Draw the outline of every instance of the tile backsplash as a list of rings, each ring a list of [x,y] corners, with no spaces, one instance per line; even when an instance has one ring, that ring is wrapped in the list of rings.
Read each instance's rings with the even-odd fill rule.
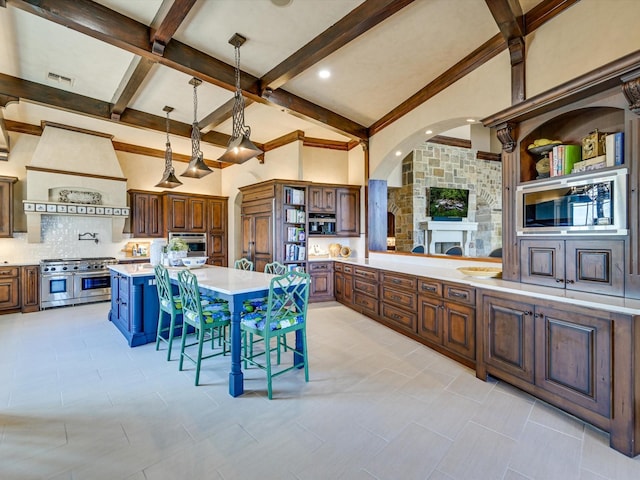
[[[0,238],[0,261],[38,263],[41,259],[50,258],[102,257],[124,257],[122,250],[130,238],[125,234],[122,242],[112,242],[111,218],[66,216],[60,215],[43,215],[41,223],[41,235],[42,243],[27,243],[27,233],[14,233],[14,238]],[[79,235],[88,232],[93,233],[98,240],[97,244],[90,236],[83,236],[88,240],[79,240]]]

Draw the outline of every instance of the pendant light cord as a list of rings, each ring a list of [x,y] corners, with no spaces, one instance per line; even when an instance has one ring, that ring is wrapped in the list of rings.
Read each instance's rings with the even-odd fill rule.
[[[235,45],[235,60],[236,64],[235,75],[235,86],[236,90],[234,95],[235,99],[233,107],[233,127],[232,138],[237,138],[243,135],[250,138],[250,127],[244,125],[244,117],[245,103],[240,84],[240,47]]]
[[[165,171],[169,171],[173,172],[174,170],[172,164],[172,151],[169,137],[170,123],[169,116],[169,112],[167,112],[166,117],[166,140],[165,163]]]
[[[196,159],[201,154],[200,145],[200,132],[198,123],[197,118],[197,87],[200,81],[194,77],[193,82],[194,87],[193,90],[193,96],[194,118],[192,126],[191,140],[192,142],[192,159]]]

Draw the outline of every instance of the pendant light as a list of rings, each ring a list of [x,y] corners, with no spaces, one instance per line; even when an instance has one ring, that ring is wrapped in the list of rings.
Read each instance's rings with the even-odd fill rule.
[[[163,109],[166,113],[166,136],[167,134],[165,157],[165,170],[161,181],[155,185],[156,187],[167,188],[174,188],[183,184],[176,177],[172,162],[172,151],[169,136],[169,128],[170,124],[169,119],[169,115],[173,108],[166,105]]]
[[[195,178],[201,178],[213,172],[204,162],[203,158],[203,154],[200,148],[200,131],[197,119],[197,88],[203,81],[195,77],[194,76],[189,82],[189,84],[193,85],[193,94],[194,116],[192,127],[191,141],[192,145],[192,154],[191,159],[187,168],[180,176]]]
[[[264,152],[251,142],[250,138],[251,129],[244,124],[244,117],[245,103],[240,86],[240,47],[247,39],[241,35],[237,33],[228,42],[235,47],[235,87],[233,111],[232,122],[233,120],[233,130],[225,153],[218,159],[220,162],[240,164]]]

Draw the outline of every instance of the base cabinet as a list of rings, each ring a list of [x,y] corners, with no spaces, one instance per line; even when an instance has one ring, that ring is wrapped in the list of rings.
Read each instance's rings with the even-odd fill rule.
[[[40,271],[39,266],[30,265],[21,267],[21,290],[22,304],[21,309],[22,313],[26,313],[39,311],[40,307]]]
[[[417,328],[417,306],[418,302],[417,289],[417,280],[415,276],[405,275],[399,273],[384,271],[380,271],[380,278],[381,291],[380,296],[380,316],[382,320],[413,334],[416,334]]]
[[[638,318],[631,316],[549,301],[538,301],[531,298],[485,291],[478,294],[481,337],[476,372],[478,377],[484,379],[490,374],[502,379],[560,408],[585,420],[610,433],[612,447],[631,457],[640,453],[636,440],[640,435],[640,421],[635,410],[629,406],[638,404],[637,389],[640,365],[634,354],[638,344]]]
[[[334,282],[335,297],[337,301],[353,309],[353,278],[352,274],[353,270],[353,266],[340,263],[336,263],[334,266]]]
[[[309,262],[308,271],[310,275],[310,291],[309,302],[316,302],[332,300],[335,298],[334,293],[334,277],[333,262],[329,261],[327,262]]]
[[[468,366],[474,367],[475,363],[476,347],[475,306],[475,290],[468,286],[445,283],[430,279],[418,278],[418,324],[417,334],[426,344],[439,351],[453,357]]]
[[[156,340],[159,309],[158,304],[157,289],[154,276],[127,276],[111,270],[111,286],[112,290],[111,307],[109,314],[109,319],[121,332],[125,337],[130,347],[142,345]]]
[[[0,312],[18,311],[20,308],[20,271],[19,267],[0,267]]]

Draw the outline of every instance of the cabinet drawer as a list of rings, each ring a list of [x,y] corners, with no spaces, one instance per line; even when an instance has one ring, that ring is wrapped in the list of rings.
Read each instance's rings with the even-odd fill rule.
[[[444,298],[449,299],[456,302],[471,305],[475,305],[475,288],[460,285],[444,284]]]
[[[378,282],[378,271],[374,269],[370,269],[358,266],[355,266],[353,269],[354,276],[373,281]]]
[[[337,272],[343,272],[344,270],[344,264],[340,262],[336,262],[334,266],[334,270]]]
[[[381,306],[381,315],[385,320],[413,333],[416,333],[417,327],[417,315],[394,307],[384,303]]]
[[[19,272],[19,268],[17,267],[0,267],[0,277],[18,277]]]
[[[422,278],[418,278],[418,292],[420,293],[432,295],[442,297],[443,291],[443,286],[441,282],[434,280]]]
[[[400,274],[393,272],[381,271],[381,280],[383,284],[392,286],[406,290],[412,291],[416,291],[417,285],[417,278],[413,276],[406,275]]]
[[[382,290],[382,294],[381,296],[384,302],[390,303],[400,307],[406,308],[415,311],[417,306],[417,293],[413,292],[411,293],[396,289],[390,288],[383,284]]]
[[[356,309],[367,315],[373,316],[374,317],[378,316],[378,299],[364,294],[360,292],[354,292],[354,299],[353,303]]]
[[[351,265],[341,264],[342,270],[345,274],[352,274],[353,272],[353,266]]]
[[[333,270],[332,266],[333,262],[310,262],[309,261],[308,266],[309,273],[318,272],[322,272],[324,271],[329,272],[333,271]]]
[[[377,284],[355,277],[354,280],[354,290],[369,295],[376,297],[378,296],[378,288]]]

